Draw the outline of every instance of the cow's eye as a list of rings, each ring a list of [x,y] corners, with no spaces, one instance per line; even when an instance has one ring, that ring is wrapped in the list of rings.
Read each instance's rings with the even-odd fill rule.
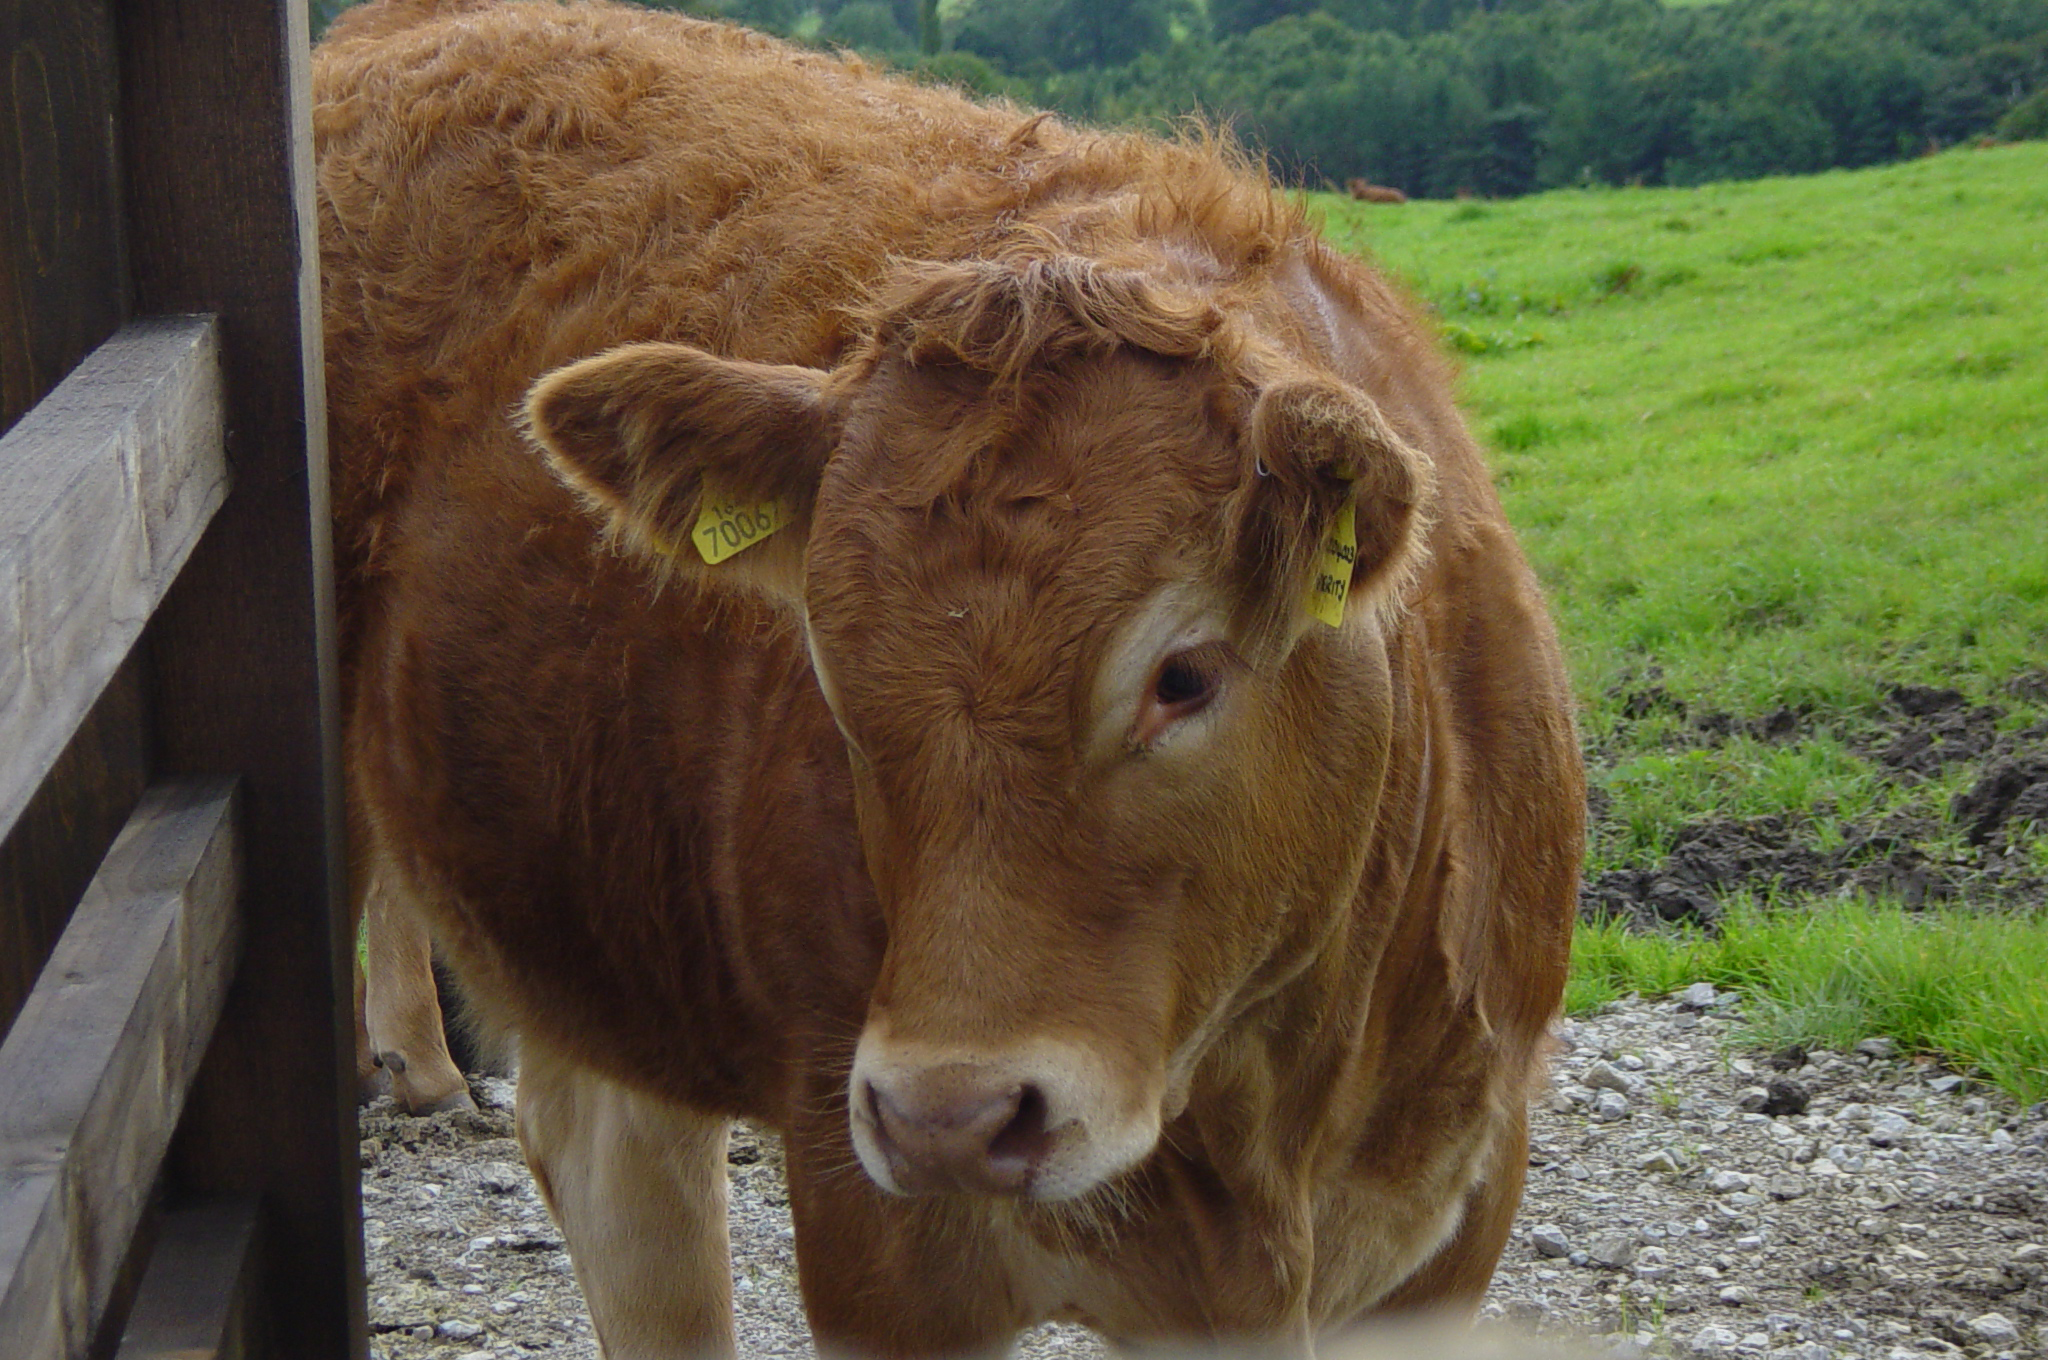
[[[1214,642],[1171,654],[1161,662],[1138,714],[1133,736],[1139,746],[1148,746],[1173,723],[1202,711],[1215,699],[1237,654],[1226,643]]]
[[[1154,698],[1161,706],[1189,712],[1207,702],[1214,692],[1215,677],[1194,665],[1183,655],[1168,659],[1162,666],[1154,686]]]

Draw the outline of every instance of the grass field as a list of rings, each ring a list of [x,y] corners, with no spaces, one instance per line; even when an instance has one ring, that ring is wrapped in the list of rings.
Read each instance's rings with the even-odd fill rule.
[[[2014,734],[2048,717],[2039,693],[2013,693],[2009,681],[2048,669],[2048,142],[1948,153],[1887,168],[1683,189],[1569,190],[1508,202],[1416,202],[1391,209],[1314,196],[1333,242],[1376,259],[1431,306],[1450,346],[1462,354],[1464,406],[1493,457],[1501,492],[1549,591],[1567,642],[1602,806],[1590,869],[1652,863],[1688,822],[1775,814],[1809,823],[1822,843],[1841,826],[1911,813],[1941,823],[1970,769],[1958,766],[1929,781],[1901,779],[1872,761],[1862,740],[1896,685],[1951,687],[2003,711],[1998,728]],[[1747,734],[1743,723],[1783,710],[1799,715],[1799,741]],[[1696,740],[1700,714],[1735,718],[1726,740]],[[2048,867],[2048,836],[2022,832],[2024,852]]]
[[[1608,728],[1614,683],[1655,663],[1672,691],[1749,713],[1792,702],[1847,710],[1872,703],[1883,684],[1920,680],[1988,691],[1998,680],[2048,661],[2048,142],[1942,155],[1883,169],[1670,190],[1563,191],[1510,202],[1412,203],[1393,210],[1324,199],[1332,239],[1375,256],[1438,309],[1453,347],[1466,351],[1466,405],[1493,451],[1503,493],[1560,611],[1593,732]]]

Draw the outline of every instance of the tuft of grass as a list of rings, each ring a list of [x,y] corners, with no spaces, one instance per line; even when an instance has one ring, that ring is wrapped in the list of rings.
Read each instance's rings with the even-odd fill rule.
[[[2048,948],[2048,919],[1911,912],[1887,903],[1831,902],[1792,912],[1741,899],[1731,904],[1718,932],[1635,933],[1618,921],[1581,927],[1576,934],[1565,1008],[1581,1015],[1632,992],[1662,996],[1698,980],[1748,994],[1745,1041],[1772,1048],[1798,1043],[1847,1051],[1863,1038],[1886,1035],[1904,1051],[1934,1054],[1956,1067],[1977,1072],[2024,1104],[2048,1098]]]
[[[1556,432],[1539,417],[1532,414],[1524,414],[1496,424],[1491,431],[1491,441],[1497,449],[1518,452],[1535,448],[1550,441]]]
[[[1442,329],[1442,337],[1450,347],[1460,353],[1474,356],[1509,352],[1529,348],[1543,343],[1541,335],[1533,332],[1522,332],[1511,329],[1481,330],[1450,321]]]
[[[1594,286],[1602,295],[1613,296],[1628,293],[1643,279],[1642,265],[1633,261],[1616,261],[1605,266],[1595,273]]]

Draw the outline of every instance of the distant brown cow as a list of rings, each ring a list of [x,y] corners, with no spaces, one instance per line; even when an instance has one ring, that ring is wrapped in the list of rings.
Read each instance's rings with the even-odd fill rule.
[[[1408,202],[1408,197],[1401,189],[1377,184],[1358,178],[1347,180],[1347,192],[1353,200],[1384,204],[1402,204]]]
[[[1547,616],[1418,317],[1224,147],[1081,131],[715,26],[623,7],[411,2],[350,11],[316,57],[318,161],[351,814],[358,880],[374,906],[429,919],[488,1019],[521,1034],[519,1132],[613,1356],[731,1348],[722,1148],[735,1115],[782,1130],[807,1310],[823,1347],[878,1356],[992,1352],[1039,1318],[1073,1318],[1127,1343],[1241,1337],[1297,1354],[1368,1313],[1477,1301],[1508,1233],[1526,1162],[1525,1103],[1563,982],[1584,804],[1567,688]]]

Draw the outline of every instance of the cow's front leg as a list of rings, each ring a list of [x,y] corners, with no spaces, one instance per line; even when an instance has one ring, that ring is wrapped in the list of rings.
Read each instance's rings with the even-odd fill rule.
[[[431,935],[424,917],[388,864],[375,857],[363,874],[361,912],[365,927],[365,958],[359,1002],[358,1061],[360,1078],[364,1046],[389,1080],[390,1092],[401,1107],[414,1115],[475,1106],[466,1081],[449,1053],[433,970]]]
[[[731,1356],[734,1348],[727,1218],[727,1121],[637,1093],[529,1039],[522,1042],[517,1107],[518,1136],[541,1193],[562,1231],[606,1360],[644,1360]]]

